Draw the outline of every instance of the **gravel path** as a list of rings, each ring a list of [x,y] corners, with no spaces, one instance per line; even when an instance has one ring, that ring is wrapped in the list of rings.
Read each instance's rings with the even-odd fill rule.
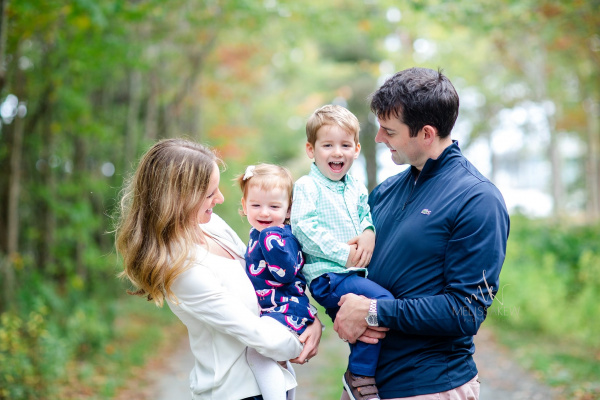
[[[475,357],[478,368],[481,385],[480,400],[561,400],[558,392],[543,384],[532,374],[522,369],[511,359],[509,350],[497,344],[491,331],[487,329],[481,329],[475,340],[477,349]],[[154,387],[155,396],[145,398],[152,400],[185,400],[190,399],[188,385],[188,375],[193,365],[193,358],[190,353],[186,335],[170,358],[163,361],[161,367],[153,370],[145,380],[150,382]],[[348,353],[347,346],[334,335],[329,335],[322,340],[320,353],[308,364],[295,367],[299,383],[296,400],[325,400],[319,397],[319,388],[314,385],[317,375],[322,372],[321,367],[333,362],[344,363]]]

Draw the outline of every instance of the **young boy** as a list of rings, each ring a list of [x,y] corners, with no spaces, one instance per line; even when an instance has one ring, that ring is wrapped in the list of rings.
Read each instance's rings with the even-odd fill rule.
[[[390,293],[375,283],[365,278],[367,266],[374,248],[375,234],[367,199],[368,195],[366,187],[349,175],[348,171],[360,153],[359,132],[360,127],[357,118],[343,106],[327,105],[316,110],[309,119],[306,126],[307,141],[306,152],[309,158],[314,159],[309,175],[301,177],[295,184],[291,215],[292,231],[301,244],[305,257],[304,273],[313,298],[325,308],[327,314],[334,320],[339,309],[338,302],[345,293],[353,293],[373,299],[367,319],[368,326],[377,326],[377,299],[394,299]],[[359,341],[350,345],[349,366],[343,377],[344,386],[350,398],[354,400],[379,399],[374,377],[381,344],[367,344]]]

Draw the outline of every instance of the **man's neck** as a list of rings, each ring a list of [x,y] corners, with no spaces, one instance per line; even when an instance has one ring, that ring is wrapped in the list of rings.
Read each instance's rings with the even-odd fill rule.
[[[428,159],[437,159],[443,153],[445,149],[453,143],[451,137],[449,136],[443,139],[436,139],[425,153],[421,165],[414,165],[420,172],[424,166]]]

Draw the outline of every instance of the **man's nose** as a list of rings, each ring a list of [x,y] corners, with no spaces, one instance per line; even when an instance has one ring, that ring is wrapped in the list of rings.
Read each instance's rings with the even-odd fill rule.
[[[375,142],[378,143],[384,143],[383,138],[383,128],[380,127],[377,132],[376,136],[375,137]]]

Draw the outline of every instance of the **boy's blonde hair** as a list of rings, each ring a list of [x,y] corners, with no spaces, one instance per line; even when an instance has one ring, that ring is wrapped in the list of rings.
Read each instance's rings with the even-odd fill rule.
[[[267,191],[278,188],[287,193],[289,207],[291,208],[293,192],[293,179],[291,173],[287,168],[272,164],[262,163],[257,165],[252,165],[247,167],[245,173],[239,175],[234,179],[239,185],[242,192],[242,198],[246,199],[250,187],[256,186],[262,190]],[[241,215],[245,215],[242,208],[239,211]],[[289,224],[289,219],[286,219],[284,223]]]
[[[118,276],[128,278],[137,289],[129,294],[145,296],[161,307],[165,298],[177,301],[171,290],[171,285],[177,277],[188,268],[190,253],[199,234],[197,220],[199,208],[206,197],[211,175],[222,162],[210,149],[197,143],[181,139],[166,139],[158,142],[151,147],[142,158],[134,174],[126,181],[120,205],[120,214],[116,229],[116,247],[124,261],[124,270]]]
[[[354,114],[344,107],[337,105],[326,105],[314,111],[307,121],[306,128],[307,142],[314,146],[317,139],[317,133],[320,128],[326,125],[337,125],[354,137],[355,144],[359,144],[359,137],[360,125],[358,120]]]

